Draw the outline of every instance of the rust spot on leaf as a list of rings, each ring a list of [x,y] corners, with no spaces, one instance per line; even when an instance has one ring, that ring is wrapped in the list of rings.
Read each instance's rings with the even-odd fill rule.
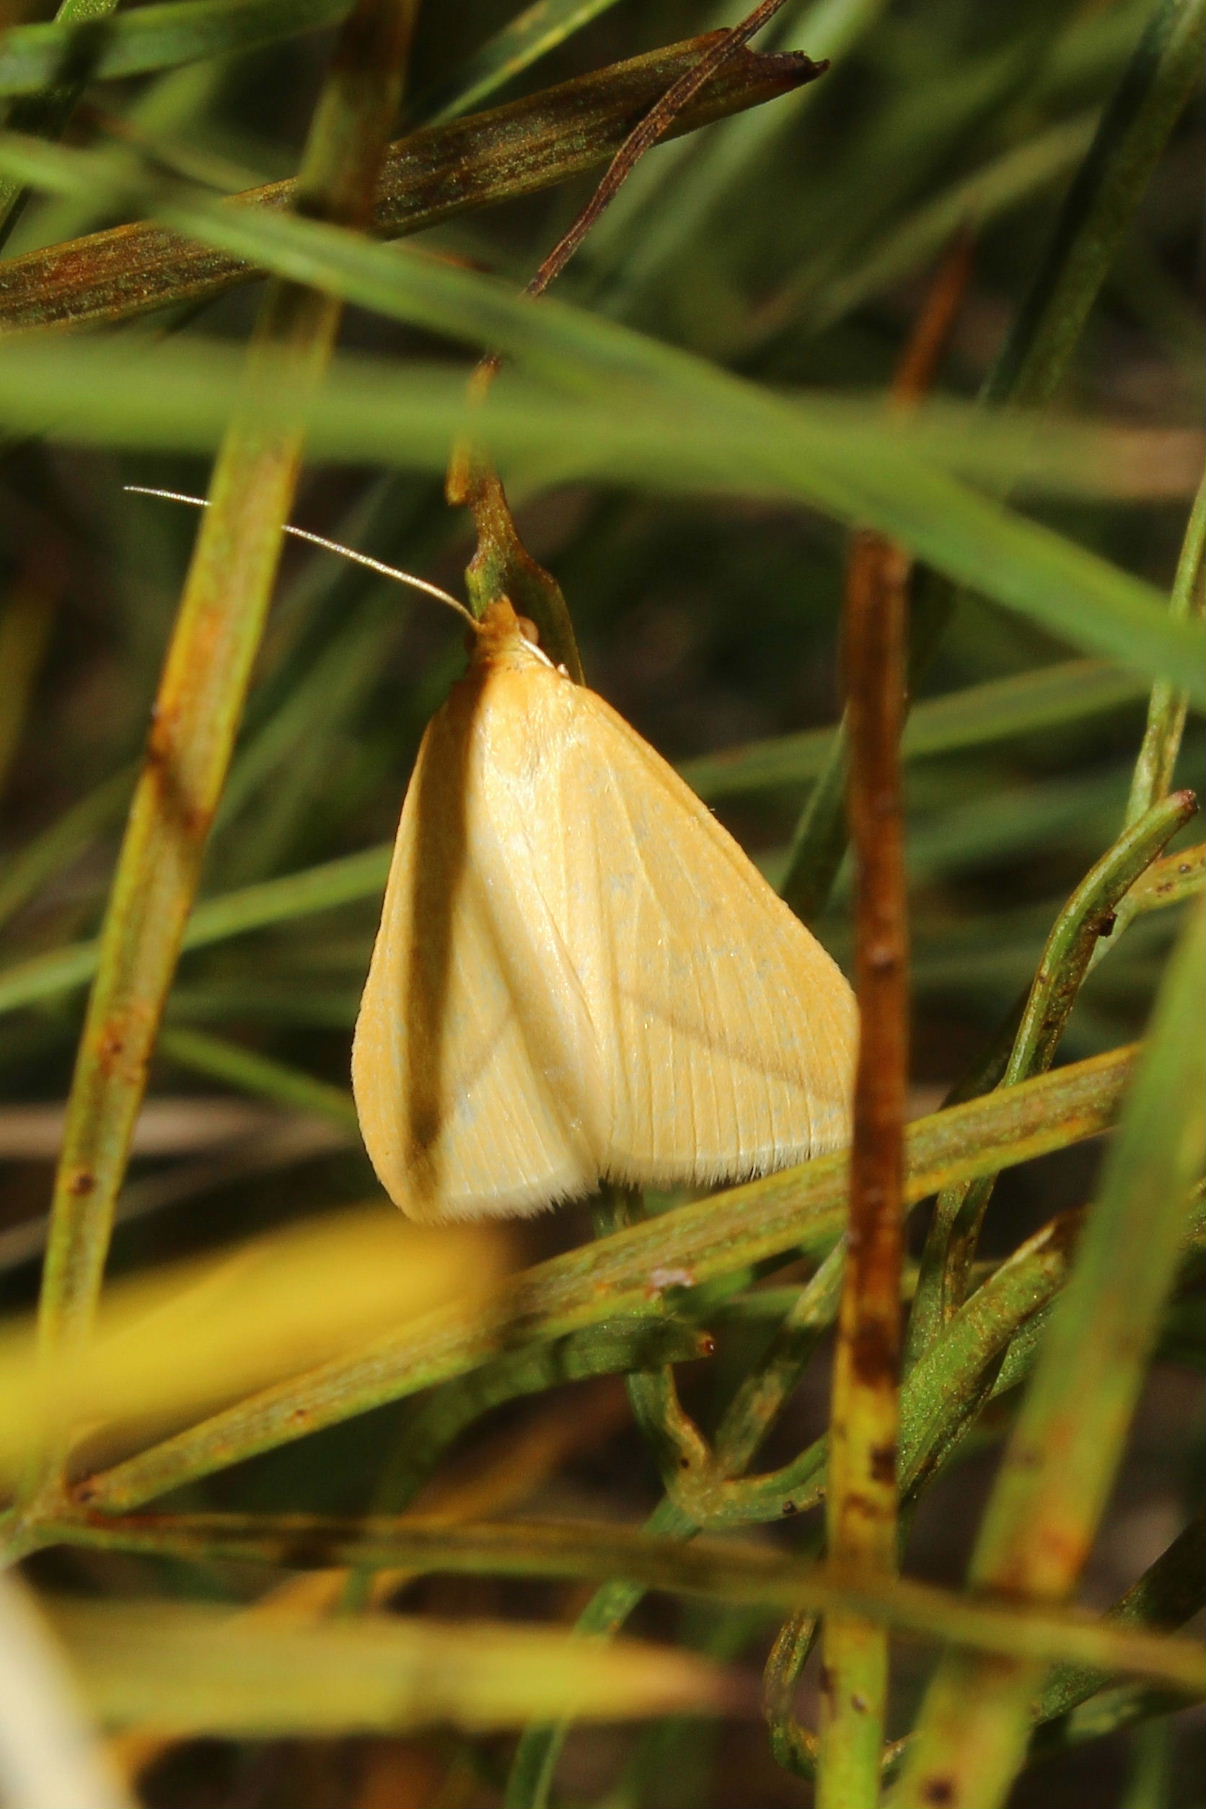
[[[96,1061],[107,1078],[137,1079],[145,1071],[156,1013],[147,1002],[139,1002],[112,1012],[99,1028],[95,1043]]]
[[[188,841],[199,843],[206,840],[213,822],[215,811],[211,806],[192,805],[182,811],[182,826]]]
[[[150,768],[161,770],[169,764],[173,751],[173,743],[178,722],[178,710],[155,703],[151,709],[150,728],[146,744],[145,757]]]
[[[884,1326],[868,1318],[857,1329],[852,1346],[852,1366],[857,1379],[865,1386],[895,1375],[896,1340],[889,1336]]]
[[[872,1477],[876,1482],[887,1485],[891,1483],[895,1477],[897,1460],[897,1448],[894,1442],[872,1448],[870,1455]]]
[[[859,1516],[868,1521],[877,1522],[880,1517],[880,1506],[879,1501],[856,1489],[851,1489],[845,1494],[843,1506],[849,1516]]]

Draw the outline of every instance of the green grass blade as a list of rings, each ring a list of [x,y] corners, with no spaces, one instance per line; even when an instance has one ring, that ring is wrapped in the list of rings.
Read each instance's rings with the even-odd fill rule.
[[[641,339],[542,301],[528,309],[502,288],[470,274],[387,253],[311,223],[273,220],[269,236],[307,255],[280,257],[302,281],[332,275],[332,262],[364,275],[366,258],[374,280],[338,285],[413,321],[508,340],[520,355],[552,343],[559,362],[581,351],[594,395],[551,400],[545,390],[504,383],[486,406],[486,430],[499,455],[528,455],[539,446],[547,478],[624,478],[676,493],[729,493],[819,509],[845,523],[865,522],[907,543],[929,563],[1077,647],[1181,687],[1198,707],[1206,703],[1206,646],[1200,624],[1170,619],[1159,592],[1049,529],[1015,513],[952,476],[905,432],[886,433],[877,409],[842,409],[773,397]],[[144,357],[123,370],[112,353],[82,345],[25,348],[0,359],[0,418],[25,431],[54,422],[58,436],[136,445],[204,446],[210,442],[239,379],[222,355],[157,356],[150,372]],[[387,367],[377,374],[361,361],[345,360],[309,413],[315,449],[358,460],[380,458],[439,469],[464,416],[463,391],[457,378],[432,370],[397,393]],[[241,237],[246,227],[230,209],[219,236]],[[622,410],[605,390],[609,380],[625,397]]]
[[[1076,660],[921,700],[911,711],[902,746],[907,756],[915,759],[965,750],[1036,733],[1099,715],[1108,715],[1143,695],[1142,681],[1102,663]],[[751,743],[683,763],[678,770],[704,800],[796,785],[820,777],[830,746],[831,730],[820,729]]]
[[[1160,0],[1099,126],[1095,139],[1070,191],[1046,257],[991,380],[989,399],[1024,406],[1047,402],[1060,382],[1089,315],[1175,122],[1199,84],[1206,27],[1205,0]]]
[[[536,0],[514,16],[459,65],[455,79],[417,96],[412,109],[414,116],[426,124],[444,123],[473,109],[614,4],[616,0]]]
[[[84,67],[94,81],[140,75],[205,58],[246,51],[337,22],[349,9],[350,0],[175,0],[170,4],[152,4],[109,19],[67,20],[9,28],[0,47],[0,95],[30,95],[62,80],[65,72]]]
[[[977,1586],[1041,1600],[1061,1599],[1074,1586],[1110,1487],[1182,1237],[1186,1197],[1206,1163],[1206,1055],[1200,1034],[1200,999],[1206,979],[1206,918],[1199,907],[1189,922],[1161,992],[1151,1039],[1081,1245],[1075,1271],[1053,1318],[983,1526],[972,1570]],[[1025,1750],[1030,1700],[1039,1679],[1026,1663],[984,1666],[951,1657],[940,1668],[927,1697],[899,1793],[900,1809],[920,1809],[947,1794],[991,1809],[1004,1800]]]
[[[554,1338],[615,1314],[642,1310],[652,1268],[689,1272],[697,1284],[789,1249],[825,1255],[844,1221],[846,1157],[839,1153],[657,1217],[541,1266],[512,1284],[507,1305],[485,1319],[459,1314],[390,1350],[385,1346],[244,1403],[90,1481],[83,1493],[105,1511],[127,1508],[245,1456],[464,1373],[496,1354],[504,1321],[515,1339]],[[912,1204],[953,1180],[1000,1168],[1096,1133],[1112,1120],[1132,1053],[1119,1051],[916,1123],[909,1130],[908,1199]]]

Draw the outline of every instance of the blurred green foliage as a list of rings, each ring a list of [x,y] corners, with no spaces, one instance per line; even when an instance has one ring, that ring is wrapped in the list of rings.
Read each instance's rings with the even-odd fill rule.
[[[559,338],[519,321],[518,371],[501,381],[497,447],[522,534],[567,595],[591,684],[692,777],[768,872],[779,876],[841,710],[839,624],[848,525],[865,506],[928,559],[916,589],[941,589],[950,614],[918,685],[909,778],[914,1077],[926,1106],[975,1066],[1035,968],[1063,902],[1124,828],[1152,664],[1105,665],[1096,594],[1129,624],[1180,576],[1185,614],[1200,606],[1202,518],[1188,526],[1200,475],[1201,109],[1169,101],[1152,174],[1126,190],[1123,135],[1113,141],[1121,218],[1087,316],[1057,368],[1047,468],[1002,501],[1019,447],[978,402],[1055,259],[1076,249],[1066,208],[1110,100],[1154,19],[1201,38],[1202,8],[1129,0],[1023,0],[988,8],[960,0],[819,0],[787,8],[763,39],[833,60],[822,81],[658,147],[642,164],[557,287]],[[463,659],[448,612],[325,555],[289,546],[168,1014],[112,1254],[119,1275],[362,1199],[374,1183],[348,1119],[348,1049],[393,827],[418,737]],[[4,587],[0,634],[0,1043],[3,1291],[13,1311],[31,1306],[55,1110],[66,1096],[96,936],[196,519],[190,510],[124,493],[129,482],[205,493],[219,378],[253,318],[255,286],[76,338],[49,332],[0,345]],[[13,208],[12,258],[147,214],[153,216],[293,174],[332,39],[298,8],[141,8],[66,65],[50,98],[18,38],[0,76],[22,131],[53,135],[75,80],[74,144],[95,152]],[[396,309],[350,308],[295,519],[457,591],[472,548],[467,521],[444,504],[440,471],[461,384],[490,333],[488,284],[443,303],[389,250],[373,280],[398,272]],[[551,0],[514,28],[508,3],[420,7],[403,130],[525,95],[736,19],[734,5]],[[460,1448],[488,1506],[636,1521],[658,1499],[654,1469],[602,1375],[636,1360],[624,1349],[481,1398],[498,1415]],[[501,1802],[507,1754],[494,1738],[361,1742],[149,1752],[142,1789],[151,1804],[471,1805]],[[562,1800],[674,1808],[807,1802],[809,1785],[771,1761],[763,1728],[746,1719],[706,1749],[697,1724],[664,1723],[639,1742],[594,1733],[569,1750]],[[412,1422],[387,1406],[190,1486],[181,1507],[356,1514],[374,1507]],[[1182,1426],[1195,1347],[1180,1318],[1131,1453],[1092,1576],[1095,1603],[1118,1595],[1178,1531],[1189,1484]],[[416,245],[518,289],[591,193],[586,174],[429,228]],[[1066,1027],[1065,1054],[1094,1056],[1144,1029],[1181,913],[1152,910],[1093,971]],[[971,272],[935,393],[958,407],[910,452],[881,406],[935,274],[957,233],[971,235]],[[1164,1796],[1127,1794],[1128,1747],[1108,1720],[1021,1785],[1031,1808],[1197,1800],[1189,1765],[1137,1750],[1135,1778],[1164,1777]],[[246,1599],[248,1573],[222,1563],[62,1552],[40,1559],[48,1582],[75,1590]],[[995,1260],[1092,1189],[1091,1165],[1075,1151],[1008,1176],[989,1219],[985,1254]],[[908,1565],[955,1585],[989,1473],[972,1447],[918,1517]],[[765,1352],[750,1272],[734,1281],[715,1363],[682,1372],[692,1410],[710,1426]],[[569,1586],[483,1578],[412,1586],[407,1605],[442,1615],[570,1616]],[[640,1629],[746,1663],[765,1652],[764,1619],[659,1605]],[[776,1464],[808,1445],[823,1423],[823,1380],[810,1375],[775,1435]],[[521,1256],[534,1261],[590,1234],[579,1210],[525,1229]],[[817,932],[849,964],[849,882],[842,871]],[[37,159],[0,139],[10,201]],[[1192,717],[1175,782],[1197,783],[1203,737]],[[920,1660],[902,1660],[901,1730],[919,1694]],[[628,347],[636,368],[610,392],[607,361]],[[976,584],[977,542],[1010,509]],[[256,1105],[235,1124],[214,1111],[233,1094]]]

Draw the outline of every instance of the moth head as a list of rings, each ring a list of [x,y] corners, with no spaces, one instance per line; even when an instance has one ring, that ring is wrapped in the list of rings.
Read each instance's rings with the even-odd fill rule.
[[[503,594],[492,601],[481,619],[474,624],[475,633],[471,651],[474,663],[490,666],[507,665],[525,665],[535,660],[553,670],[558,670],[540,645],[538,627],[528,618],[517,614],[510,599]]]

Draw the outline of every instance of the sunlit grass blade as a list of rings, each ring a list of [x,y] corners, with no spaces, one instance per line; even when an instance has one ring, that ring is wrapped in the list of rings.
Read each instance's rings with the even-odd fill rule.
[[[1200,998],[1206,970],[1206,917],[1199,906],[1188,923],[1162,989],[1152,1036],[1086,1228],[1073,1276],[1048,1329],[1040,1359],[988,1508],[971,1573],[977,1585],[1039,1600],[1064,1599],[1075,1586],[1110,1489],[1178,1250],[1189,1189],[1199,1181],[1206,1156],[1206,1056],[1200,1035]],[[954,1656],[943,1662],[927,1696],[900,1790],[901,1809],[933,1803],[942,1790],[989,1807],[1004,1801],[1025,1748],[1031,1697],[1042,1678],[1024,1663],[979,1664]]]
[[[615,1315],[645,1309],[652,1273],[684,1274],[696,1285],[787,1250],[824,1256],[840,1235],[845,1209],[846,1158],[840,1153],[683,1207],[541,1265],[513,1283],[486,1324],[467,1326],[461,1313],[343,1363],[316,1370],[301,1384],[251,1399],[87,1482],[82,1493],[107,1511],[132,1507],[184,1481],[296,1437],[299,1422],[312,1431],[472,1370],[494,1355],[504,1336],[546,1341]],[[908,1200],[913,1204],[946,1184],[1073,1144],[1111,1124],[1133,1058],[1130,1050],[1116,1052],[914,1123],[909,1130]]]
[[[455,1726],[479,1731],[511,1726],[535,1716],[570,1712],[601,1720],[621,1720],[676,1712],[723,1713],[741,1705],[744,1694],[733,1678],[689,1653],[630,1642],[608,1647],[589,1646],[556,1632],[497,1624],[372,1616],[295,1625],[241,1618],[198,1604],[60,1604],[52,1614],[83,1688],[103,1724],[116,1727],[149,1723],[157,1728],[251,1737],[395,1731],[434,1726]]]
[[[1199,707],[1206,701],[1201,625],[1170,619],[1159,592],[1083,547],[999,504],[949,472],[922,427],[887,431],[879,407],[841,407],[773,396],[647,341],[542,301],[523,305],[490,281],[419,260],[402,258],[310,222],[268,221],[272,237],[317,234],[345,260],[385,257],[373,293],[395,313],[459,331],[469,330],[534,351],[549,324],[569,327],[556,354],[560,369],[570,357],[592,391],[561,399],[540,386],[503,382],[487,402],[483,426],[499,456],[539,453],[544,477],[639,481],[677,493],[712,495],[717,491],[817,509],[844,522],[864,521],[903,541],[928,562],[1073,645],[1180,686]],[[21,429],[53,427],[61,437],[136,445],[209,445],[239,384],[238,366],[215,349],[198,358],[195,346],[119,363],[112,350],[82,345],[13,349],[0,359],[0,418]],[[460,377],[431,369],[399,389],[387,371],[347,358],[308,410],[313,444],[330,455],[442,468],[451,441],[466,424]],[[968,445],[991,445],[995,425],[966,418],[947,456],[963,464]],[[302,280],[324,280],[308,255],[282,258]]]
[[[469,1331],[499,1278],[504,1254],[498,1240],[464,1231],[436,1234],[411,1232],[383,1202],[363,1211],[339,1213],[313,1225],[272,1234],[227,1255],[161,1268],[149,1277],[115,1285],[99,1321],[96,1340],[84,1356],[68,1350],[39,1370],[27,1321],[0,1328],[0,1368],[6,1408],[0,1431],[0,1466],[10,1482],[51,1421],[57,1427],[143,1421],[149,1424],[179,1423],[213,1405],[335,1358],[435,1309],[462,1314]]]
[[[947,1639],[983,1653],[1021,1652],[1033,1661],[1076,1662],[1165,1682],[1192,1696],[1206,1682],[1206,1664],[1193,1640],[1152,1633],[1064,1609],[986,1601],[903,1578],[867,1579],[746,1541],[702,1540],[687,1546],[607,1523],[521,1520],[451,1524],[444,1517],[345,1521],[309,1516],[259,1517],[221,1514],[93,1522],[79,1530],[79,1542],[86,1547],[220,1560],[324,1567],[358,1561],[419,1574],[500,1575],[518,1577],[627,1577],[648,1587],[781,1611],[794,1605],[864,1614],[877,1623],[928,1639]]]

